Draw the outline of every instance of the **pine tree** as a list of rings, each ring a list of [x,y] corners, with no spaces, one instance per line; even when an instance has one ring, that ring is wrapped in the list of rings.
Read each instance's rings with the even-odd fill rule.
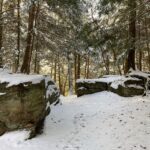
[[[29,74],[30,72],[30,66],[32,55],[32,50],[33,52],[32,46],[33,42],[32,44],[33,40],[34,28],[35,15],[36,9],[36,5],[34,1],[32,1],[30,6],[29,7],[29,14],[28,25],[28,29],[27,40],[26,38],[27,43],[23,62],[21,69],[21,72],[24,73],[25,73]]]
[[[127,56],[126,64],[125,69],[125,73],[126,73],[131,69],[135,70],[135,50],[136,34],[136,0],[128,0],[128,4],[129,10],[131,10],[133,11],[130,11],[129,18],[129,48]]]
[[[1,0],[0,3],[0,69],[2,67],[3,63],[3,58],[2,60],[3,55],[2,57],[3,49],[3,14],[2,16],[3,12],[3,0]]]

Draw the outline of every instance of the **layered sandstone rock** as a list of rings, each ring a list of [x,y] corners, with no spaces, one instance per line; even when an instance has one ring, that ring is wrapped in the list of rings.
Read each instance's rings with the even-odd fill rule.
[[[40,129],[44,122],[46,116],[49,114],[50,110],[50,104],[51,104],[59,100],[59,91],[52,80],[49,78],[44,76],[38,75],[31,75],[13,74],[1,72],[0,75],[0,135],[8,131],[11,131],[21,129],[27,129],[31,130],[31,137],[35,136],[36,132]]]

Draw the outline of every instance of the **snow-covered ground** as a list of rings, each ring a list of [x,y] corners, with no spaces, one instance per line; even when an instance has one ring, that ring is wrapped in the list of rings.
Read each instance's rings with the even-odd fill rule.
[[[84,96],[79,98],[73,97],[63,98],[62,104],[52,108],[51,115],[47,118],[45,126],[44,134],[40,135],[34,139],[25,141],[28,135],[27,131],[22,131],[14,132],[6,134],[0,138],[0,150],[141,150],[145,149],[150,150],[150,98],[144,97],[124,98],[112,93],[108,92],[102,92],[96,94]]]

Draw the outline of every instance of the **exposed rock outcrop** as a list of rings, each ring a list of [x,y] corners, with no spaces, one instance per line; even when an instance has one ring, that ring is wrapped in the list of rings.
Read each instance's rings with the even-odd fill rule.
[[[92,80],[78,80],[76,86],[77,84],[76,88],[77,86],[77,96],[80,96],[88,94],[92,94],[94,93],[108,90],[108,84],[104,82],[96,80],[90,81]]]
[[[59,102],[60,92],[57,87],[53,80],[52,80],[48,77],[46,77],[46,84],[45,82],[46,86],[46,90],[47,88],[46,95],[46,100],[47,98],[50,104],[57,103]]]
[[[140,95],[144,94],[144,86],[142,80],[134,78],[124,78],[123,80],[115,81],[111,83],[109,87],[109,91],[113,92],[121,96],[125,97],[129,97],[133,96]]]
[[[128,76],[136,78],[142,80],[143,84],[144,85],[146,89],[150,90],[150,72],[145,72],[130,70],[132,71],[130,71]]]
[[[31,132],[31,138],[35,136],[38,131],[43,124],[46,116],[49,114],[50,110],[50,104],[51,104],[59,100],[59,91],[52,80],[51,79],[44,76],[36,75],[32,75],[12,74],[0,73],[0,135],[4,134],[7,131],[11,131],[19,129],[29,129]]]
[[[135,72],[130,72],[128,76],[105,76],[99,79],[83,79],[77,80],[76,84],[77,90],[77,96],[81,96],[83,95],[90,94],[103,91],[110,91],[115,93],[121,96],[128,97],[139,95],[143,95],[144,94],[146,90],[150,90],[150,74],[137,71],[138,72],[134,71]]]

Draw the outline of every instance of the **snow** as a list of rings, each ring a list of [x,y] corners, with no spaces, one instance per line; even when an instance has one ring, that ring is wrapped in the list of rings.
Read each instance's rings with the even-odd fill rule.
[[[77,83],[89,83],[104,82],[110,84],[111,82],[111,87],[115,89],[118,89],[119,84],[120,85],[125,86],[124,83],[125,81],[130,80],[134,80],[136,81],[141,80],[136,78],[123,76],[115,75],[106,75],[101,78],[97,79],[79,79],[78,78]],[[138,88],[143,89],[141,88],[143,87],[139,86],[133,85],[135,86],[131,86],[134,87]],[[84,90],[84,87],[80,87],[82,88],[78,88],[82,90],[83,88]]]
[[[124,81],[125,82],[129,80],[139,81],[140,79],[135,78],[131,77],[126,78],[125,76],[124,78],[123,78],[119,80],[117,80],[111,83],[111,87],[115,89],[118,89],[119,84],[120,85],[125,87]],[[133,87],[139,89],[143,89],[143,87],[142,86],[134,85],[128,85],[128,87]]]
[[[131,75],[135,75],[142,76],[146,78],[150,77],[150,73],[145,73],[138,70],[130,70],[132,71],[128,74]]]
[[[80,87],[80,88],[77,89],[79,90],[84,90],[88,89],[84,87]]]
[[[55,83],[54,82],[49,76],[45,76],[45,86],[47,90],[46,93],[46,97],[47,99],[53,95],[53,94],[58,92],[58,89]],[[50,80],[53,84],[48,85],[48,83]],[[57,89],[57,90],[56,91],[56,89]]]
[[[47,99],[52,96],[52,94],[56,93],[58,91],[54,90],[57,88],[56,85],[49,85],[46,92],[46,97]]]
[[[82,83],[86,82],[89,83],[102,82],[109,83],[113,82],[117,80],[120,80],[125,78],[125,76],[122,76],[113,75],[109,76],[105,76],[101,78],[97,79],[79,79],[78,78],[77,83]]]
[[[143,87],[135,84],[133,85],[128,85],[128,87],[132,88],[141,89],[145,89]]]
[[[111,83],[111,87],[115,89],[119,89],[118,88],[119,85],[126,86],[124,84],[124,80],[117,80],[119,81],[115,81]]]
[[[10,74],[12,72],[10,70],[6,69],[0,68],[0,75],[5,74]]]
[[[0,93],[0,96],[3,95],[7,94],[5,93]]]
[[[49,76],[45,76],[45,87],[48,87],[48,82],[52,80]]]
[[[1,69],[0,72],[0,83],[8,83],[7,87],[10,87],[14,85],[20,85],[18,84],[23,83],[32,82],[32,84],[36,84],[41,82],[41,81],[45,79],[45,77],[41,75],[33,75],[17,74],[12,74],[5,70]]]
[[[94,94],[83,96],[79,98],[73,97],[61,97],[62,101],[62,105],[53,106],[51,114],[47,117],[45,125],[45,129],[43,134],[31,140],[24,140],[28,137],[28,132],[20,131],[8,133],[0,137],[0,150],[120,150],[143,150],[145,149],[150,150],[150,110],[150,98],[138,96],[138,97],[127,98],[121,97],[113,93],[107,92],[102,92]]]

